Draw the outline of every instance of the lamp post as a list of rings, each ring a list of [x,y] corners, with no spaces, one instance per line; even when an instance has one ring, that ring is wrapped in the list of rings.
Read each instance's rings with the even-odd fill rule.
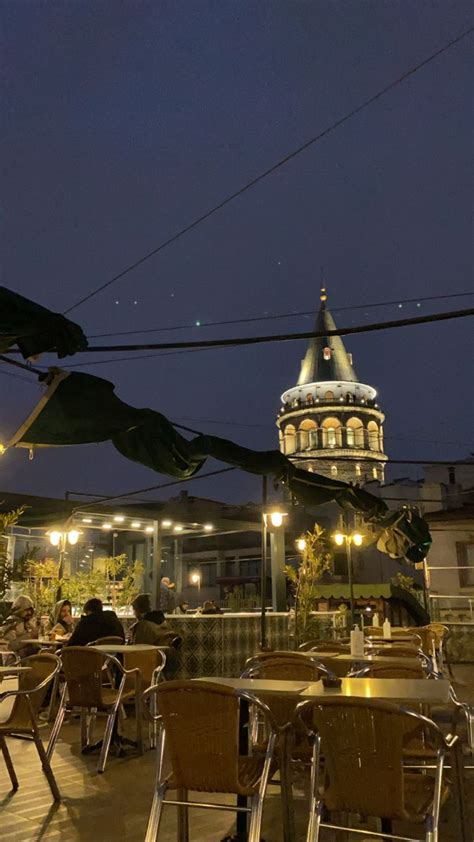
[[[334,535],[334,540],[337,546],[341,546],[345,543],[350,597],[350,622],[351,628],[354,623],[354,591],[353,574],[352,551],[352,543],[357,547],[361,546],[363,542],[363,535],[357,531],[350,533],[345,533],[337,531]]]
[[[267,649],[266,618],[266,606],[265,602],[266,598],[267,570],[267,546],[268,530],[269,526],[277,531],[282,526],[287,513],[280,510],[277,505],[267,509],[267,477],[264,475],[262,486],[262,525],[261,564],[261,636],[260,647],[263,652]]]
[[[61,583],[64,573],[64,557],[66,553],[66,548],[68,545],[73,546],[77,544],[81,533],[77,529],[73,529],[63,532],[54,529],[48,533],[51,546],[58,547],[59,553],[59,561],[58,576],[59,584],[57,592],[57,600],[61,600]]]

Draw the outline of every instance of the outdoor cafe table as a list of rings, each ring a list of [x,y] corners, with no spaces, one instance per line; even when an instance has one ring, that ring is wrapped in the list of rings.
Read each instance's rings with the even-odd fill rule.
[[[355,698],[378,699],[415,706],[422,704],[445,705],[450,703],[450,681],[443,679],[436,680],[424,679],[399,679],[343,678],[340,688],[324,688],[322,681],[314,682],[237,678],[201,677],[199,680],[223,685],[251,693],[264,700],[266,695],[289,695],[294,697],[296,703],[302,700],[342,696]],[[453,750],[454,789],[458,792],[459,818],[461,833],[460,838],[461,842],[472,842],[464,788],[462,748],[459,742]],[[284,842],[294,842],[295,838],[294,817],[292,799],[291,780],[287,779],[285,770],[289,771],[289,764],[282,759],[281,772],[282,799],[284,808]],[[247,839],[245,814],[237,814],[237,841],[242,842]],[[241,750],[245,752],[245,739],[241,739]]]

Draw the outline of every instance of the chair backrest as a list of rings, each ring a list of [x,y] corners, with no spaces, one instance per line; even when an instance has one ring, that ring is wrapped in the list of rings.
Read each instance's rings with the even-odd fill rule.
[[[373,646],[373,654],[379,657],[396,658],[415,658],[420,655],[420,651],[418,648],[408,645],[401,645],[380,646],[382,647]]]
[[[103,707],[102,689],[103,667],[107,660],[106,654],[88,646],[73,646],[63,648],[61,655],[61,661],[67,685],[70,704],[77,707]]]
[[[240,699],[232,688],[200,681],[183,681],[165,682],[152,688],[151,692],[156,694],[157,712],[161,716],[166,736],[166,744],[172,768],[171,787],[197,791],[244,794],[238,775]]]
[[[321,741],[321,751],[324,756],[328,784],[324,799],[328,810],[391,818],[414,818],[414,814],[408,815],[405,805],[404,790],[403,748],[406,736],[416,728],[416,720],[397,706],[386,702],[340,697],[310,701],[301,711],[305,722],[311,721],[312,729],[319,734]],[[428,721],[425,732],[430,745],[440,747],[436,726]],[[425,817],[423,813],[416,815],[419,820]]]
[[[428,624],[427,624],[426,628],[433,632],[436,638],[436,642],[437,648],[442,648],[443,643],[445,639],[449,634],[449,627],[441,623],[433,622]]]
[[[87,644],[87,646],[110,645],[123,645],[124,641],[122,637],[116,636],[105,636]]]
[[[419,636],[421,644],[421,647],[425,655],[431,656],[433,652],[433,646],[436,650],[438,642],[438,637],[435,631],[428,626],[421,627],[410,628],[408,631]]]
[[[299,646],[299,651],[315,651],[334,652],[345,651],[349,649],[351,645],[340,641],[314,639],[316,640],[311,640],[304,643]]]
[[[285,653],[281,653],[278,657],[270,658],[263,658],[259,663],[255,663],[245,674],[252,678],[272,680],[289,680],[306,682],[309,684],[317,681],[328,672],[324,666],[318,664],[310,658],[302,654],[294,657],[296,653],[292,653],[292,657],[285,657]],[[292,720],[297,702],[295,698],[272,695],[265,698],[266,703],[279,727],[283,727]]]
[[[123,665],[126,670],[138,668],[140,671],[140,680],[142,692],[152,684],[154,672],[159,669],[161,673],[166,663],[166,657],[164,653],[158,649],[137,650],[123,653]],[[131,676],[126,679],[124,690],[135,689],[135,677]]]
[[[420,665],[386,664],[370,664],[358,673],[364,677],[381,678],[419,679],[427,677],[420,662]]]
[[[32,731],[31,711],[36,718],[44,700],[49,684],[60,665],[59,658],[52,653],[40,653],[23,659],[22,666],[30,668],[25,672],[20,673],[18,690],[23,691],[33,691],[45,681],[45,686],[40,690],[28,696],[30,704],[25,696],[17,696],[8,719],[8,727],[19,731],[24,730]]]

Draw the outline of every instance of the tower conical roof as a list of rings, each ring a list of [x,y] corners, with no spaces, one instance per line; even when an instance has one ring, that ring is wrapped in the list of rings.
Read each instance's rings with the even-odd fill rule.
[[[329,331],[337,329],[334,320],[330,312],[326,307],[326,289],[321,287],[321,306],[316,318],[315,331],[324,335],[310,340],[306,354],[302,362],[300,373],[298,380],[298,385],[330,381],[346,381],[359,382],[341,337],[325,335]]]

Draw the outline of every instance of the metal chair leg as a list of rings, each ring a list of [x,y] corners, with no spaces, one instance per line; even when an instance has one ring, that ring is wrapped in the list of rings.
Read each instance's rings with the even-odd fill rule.
[[[188,810],[188,806],[178,806],[177,836],[178,842],[189,842],[189,831]],[[188,800],[188,791],[183,789],[177,789],[177,800],[184,801]]]
[[[113,730],[114,725],[118,710],[115,706],[112,711],[108,716],[98,765],[97,769],[98,773],[103,773],[105,768],[112,738]]]
[[[49,761],[54,751],[55,747],[64,719],[66,711],[66,697],[67,685],[65,685],[63,691],[60,705],[47,747],[46,754]]]
[[[139,689],[135,694],[135,711],[136,721],[137,741],[137,745],[139,753],[143,755],[143,716],[141,700],[141,695]]]
[[[49,723],[53,722],[54,718],[54,707],[59,691],[60,684],[60,680],[59,673],[57,673],[54,678],[54,680],[51,689],[50,702],[49,700],[47,722]]]
[[[61,801],[61,795],[53,772],[48,758],[42,742],[36,725],[33,723],[33,737],[42,765],[44,771],[48,781],[53,797],[55,801]]]
[[[0,736],[0,748],[3,754],[8,773],[11,781],[13,790],[17,790],[19,788],[19,784],[10,755],[8,749],[5,738],[2,736]]]
[[[80,718],[81,734],[81,749],[87,748],[88,744],[88,717],[86,708],[81,708]]]
[[[147,827],[145,842],[156,842],[158,834],[163,807],[163,803],[165,798],[167,788],[167,784],[163,783],[160,787],[155,790]]]

